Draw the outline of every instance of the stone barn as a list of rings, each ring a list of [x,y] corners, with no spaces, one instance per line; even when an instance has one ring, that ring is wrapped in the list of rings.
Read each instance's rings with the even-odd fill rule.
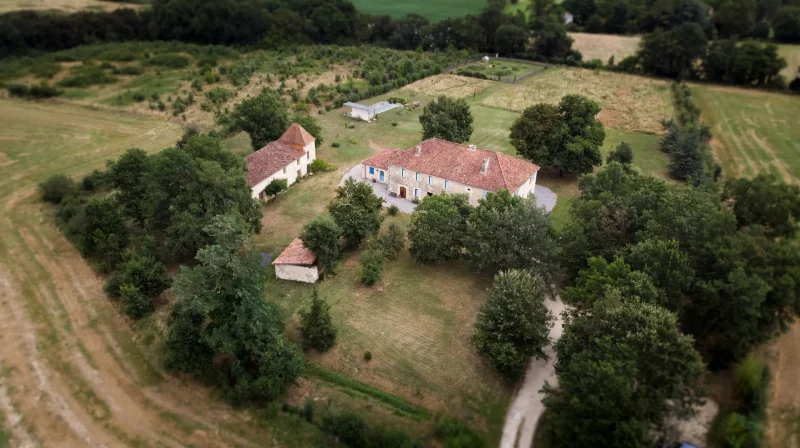
[[[317,265],[317,257],[315,253],[309,249],[305,247],[301,239],[297,238],[271,263],[275,269],[276,277],[280,279],[308,283],[315,283],[319,278],[319,273]]]

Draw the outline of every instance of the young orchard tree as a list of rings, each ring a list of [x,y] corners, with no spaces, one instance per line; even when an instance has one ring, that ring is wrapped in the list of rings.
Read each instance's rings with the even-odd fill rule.
[[[312,302],[308,310],[299,312],[301,321],[300,330],[302,337],[301,347],[305,350],[313,349],[324,353],[335,345],[337,334],[332,322],[330,314],[330,307],[328,303],[319,297],[316,287],[313,293]]]
[[[459,258],[462,250],[464,237],[466,233],[466,219],[471,209],[466,195],[451,195],[446,194],[425,197],[412,213],[408,233],[410,244],[409,251],[414,260],[421,263],[435,263]]]
[[[345,183],[336,189],[336,196],[330,203],[328,208],[334,221],[341,228],[346,247],[351,248],[357,247],[365,237],[378,231],[381,221],[380,213],[383,201],[374,194],[372,187],[365,183],[356,181],[352,178],[348,178]]]
[[[472,342],[481,354],[487,358],[488,362],[507,378],[515,380],[521,377],[530,358],[535,357],[539,359],[546,358],[544,348],[549,342],[549,331],[553,324],[553,315],[547,309],[543,302],[547,288],[542,278],[523,270],[500,271],[495,277],[492,288],[488,298],[482,306],[476,319]]]
[[[489,193],[470,214],[467,223],[467,232],[464,238],[467,259],[481,271],[495,273],[501,270],[518,269],[528,270],[542,277],[548,286],[552,283],[558,266],[556,254],[556,236],[549,213],[542,207],[537,207],[534,197],[522,198],[511,194],[504,189],[496,193]]]
[[[555,346],[558,359],[555,367],[559,382],[557,387],[546,384],[544,389],[548,420],[545,435],[548,447],[561,448],[618,447],[635,448],[655,446],[656,438],[662,433],[667,418],[686,418],[692,414],[694,406],[700,403],[702,381],[705,370],[699,353],[694,349],[692,337],[680,334],[674,314],[660,307],[621,298],[614,307],[596,307],[594,311],[568,314],[564,333]]]
[[[335,273],[337,264],[340,254],[339,240],[342,234],[342,230],[333,219],[327,216],[318,216],[305,226],[300,237],[303,242],[304,246],[313,251],[317,256],[320,266],[325,274],[331,274]]]
[[[441,95],[437,100],[431,102],[425,106],[419,120],[422,125],[423,130],[422,139],[437,138],[454,142],[461,143],[467,142],[473,132],[473,119],[468,105],[464,99],[455,99]]]
[[[520,155],[544,167],[557,170],[560,174],[567,173],[579,174],[590,173],[596,165],[602,164],[602,156],[599,149],[604,141],[605,133],[602,124],[595,118],[600,111],[600,107],[597,103],[582,96],[573,94],[564,96],[558,106],[539,104],[527,108],[523,113],[512,125],[510,136],[512,144]]]
[[[232,122],[236,128],[244,131],[250,135],[253,151],[257,150],[280,137],[290,125],[288,113],[288,107],[278,92],[265,88],[257,96],[244,100],[235,107],[231,115]]]

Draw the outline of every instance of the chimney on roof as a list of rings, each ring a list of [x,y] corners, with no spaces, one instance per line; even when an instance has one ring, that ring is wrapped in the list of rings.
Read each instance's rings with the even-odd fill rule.
[[[467,149],[471,151],[475,151],[476,150],[476,146],[473,144],[468,144],[467,147]]]
[[[415,148],[415,156],[420,156],[421,154],[421,147],[420,145],[416,145]]]
[[[481,174],[485,175],[487,174],[490,161],[490,159],[485,157],[481,171]]]

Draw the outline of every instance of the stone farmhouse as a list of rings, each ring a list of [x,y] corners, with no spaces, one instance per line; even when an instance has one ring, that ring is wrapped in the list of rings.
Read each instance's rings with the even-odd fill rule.
[[[247,156],[247,180],[252,190],[252,197],[256,199],[260,198],[264,199],[264,190],[269,183],[276,179],[286,179],[288,185],[292,185],[297,179],[307,175],[310,163],[316,159],[315,138],[299,124],[293,123],[278,140],[271,142],[262,148]]]
[[[425,196],[444,193],[467,193],[470,203],[474,205],[489,192],[496,192],[503,189],[522,197],[526,197],[534,191],[538,171],[540,167],[527,161],[498,152],[478,148],[472,145],[454,143],[432,137],[407,150],[391,149],[383,151],[363,161],[363,179],[387,184],[388,193],[410,200],[420,200]]]

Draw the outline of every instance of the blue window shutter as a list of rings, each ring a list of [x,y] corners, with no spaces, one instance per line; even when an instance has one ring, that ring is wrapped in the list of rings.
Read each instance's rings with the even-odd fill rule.
[[[369,169],[369,173],[372,174],[374,174],[375,169],[373,168],[375,167],[370,167]]]

